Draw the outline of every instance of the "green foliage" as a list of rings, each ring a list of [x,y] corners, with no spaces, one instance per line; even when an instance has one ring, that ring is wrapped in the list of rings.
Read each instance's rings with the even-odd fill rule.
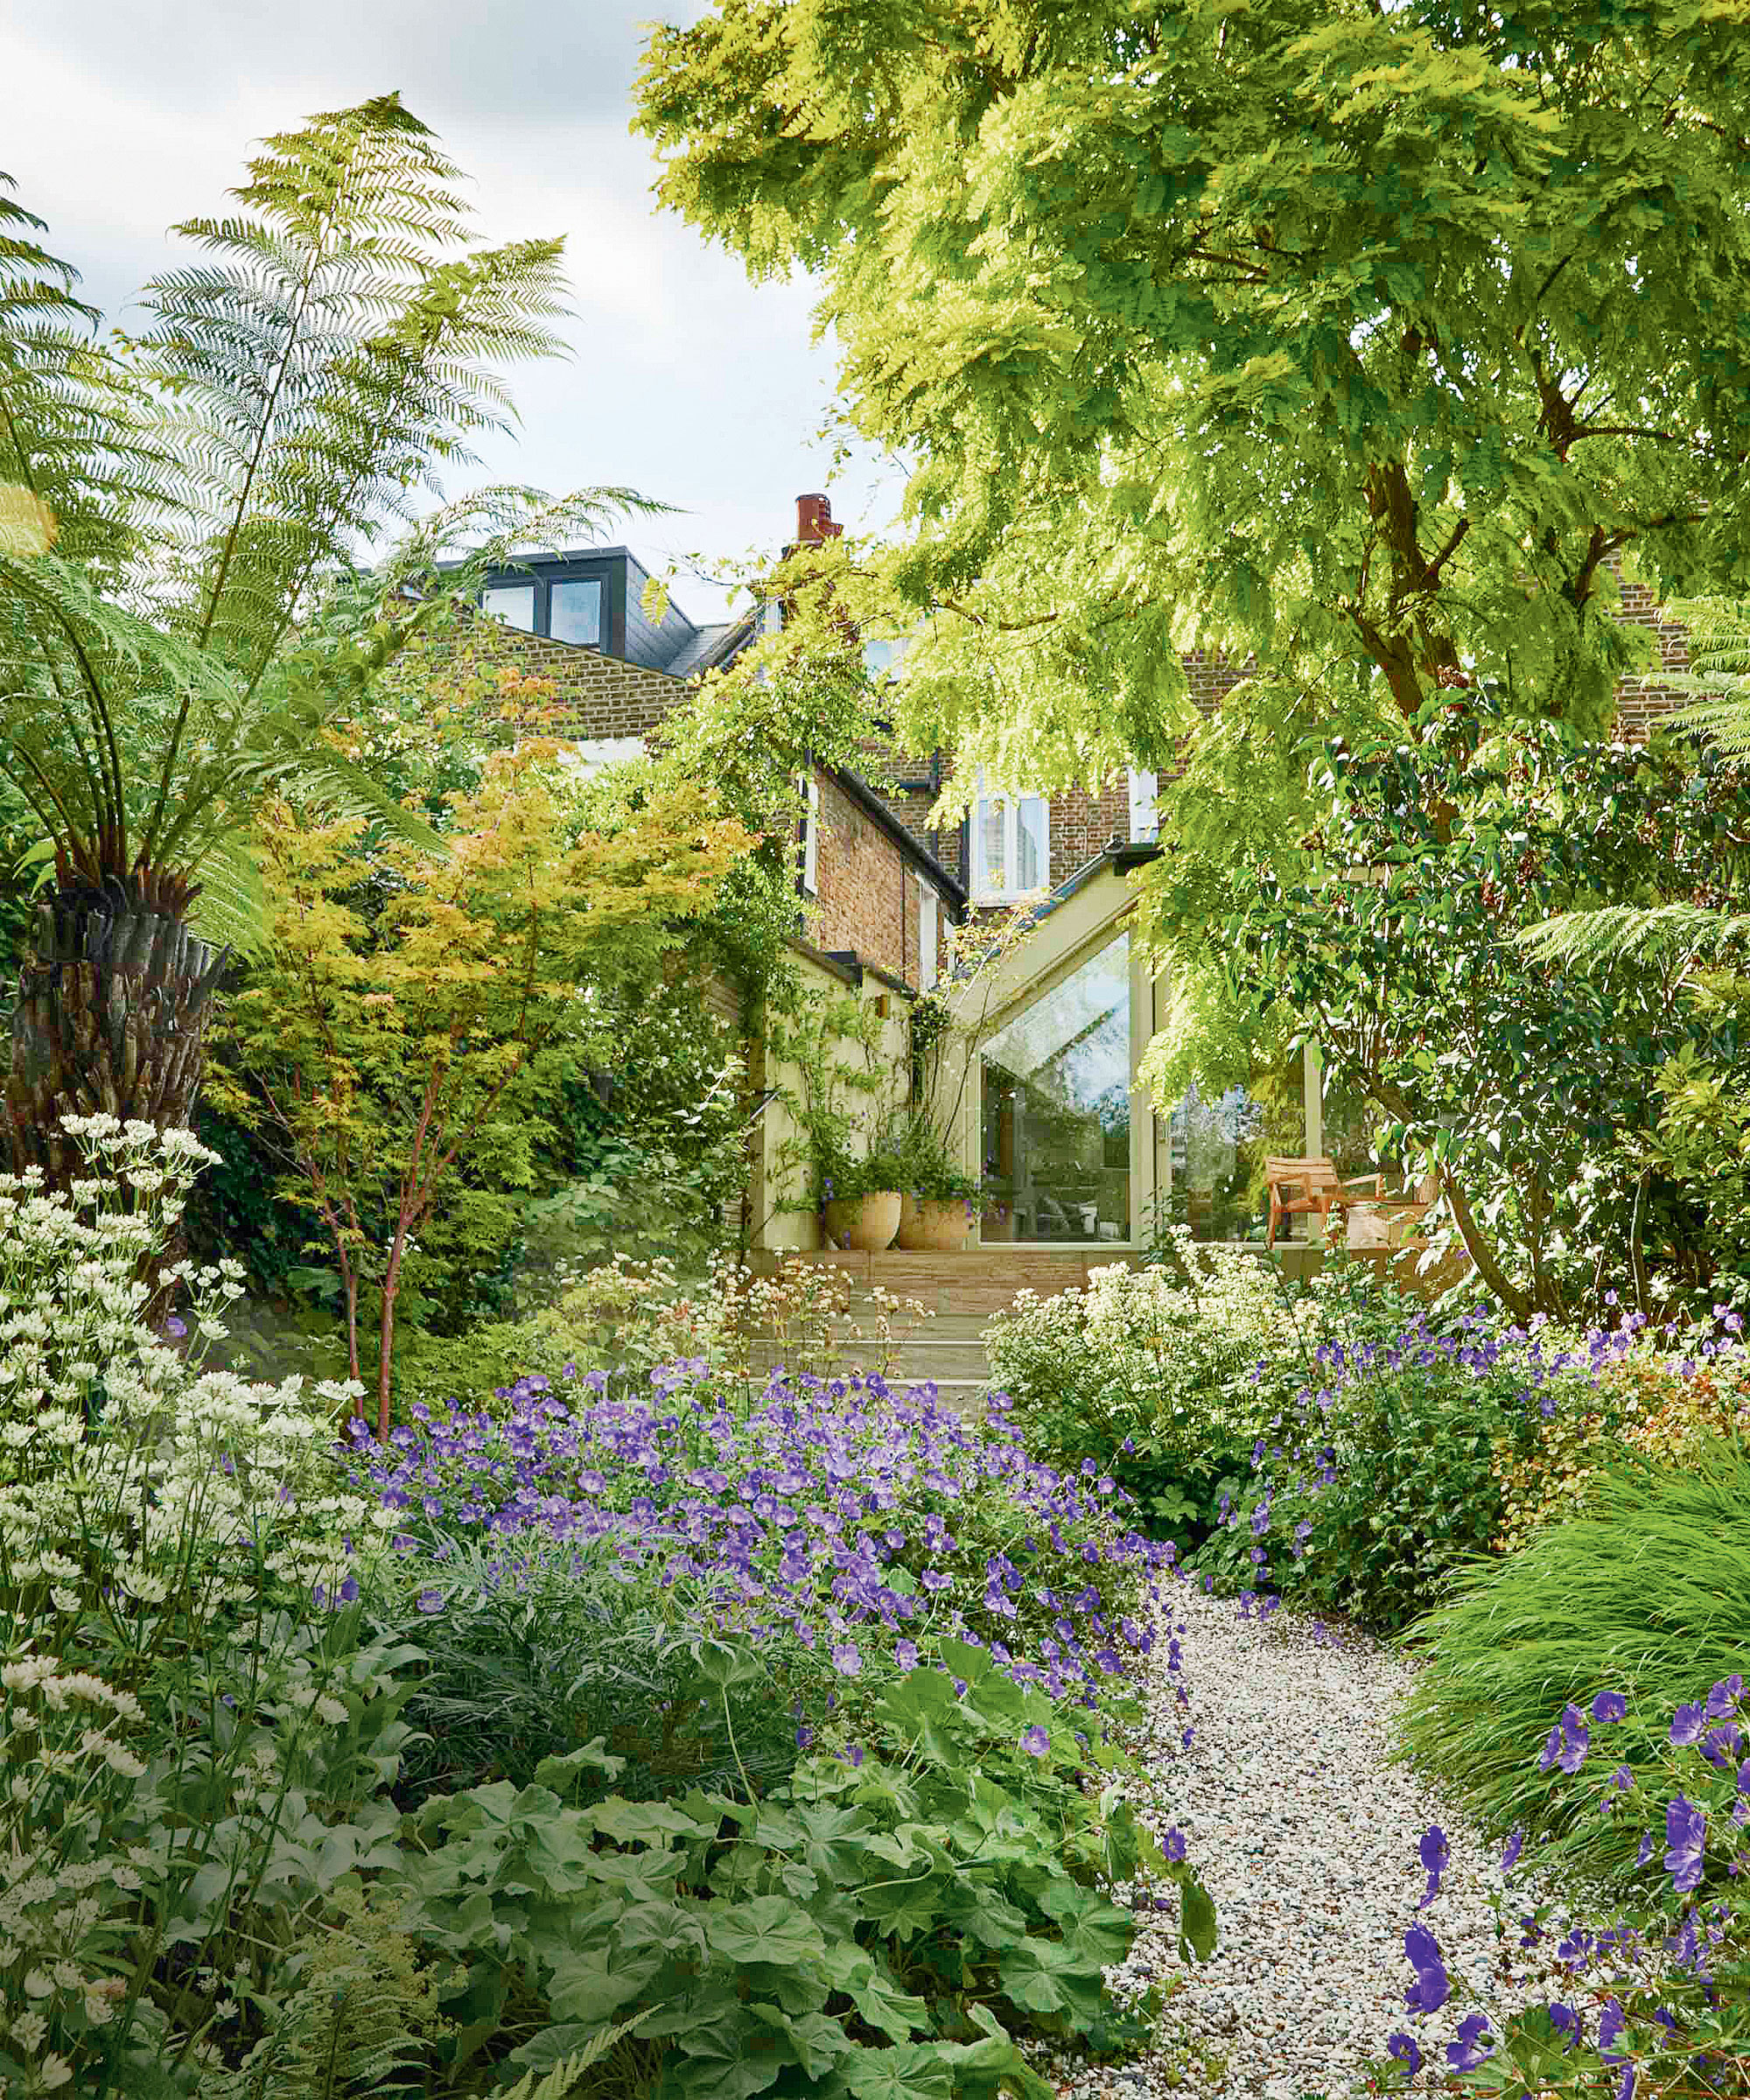
[[[1425,1660],[1399,1724],[1406,1755],[1453,1793],[1488,1830],[1503,1834],[1515,1823],[1559,1837],[1563,1852],[1587,1871],[1620,1879],[1632,1872],[1642,1816],[1596,1812],[1596,1788],[1575,1788],[1539,1767],[1538,1750],[1568,1701],[1583,1703],[1601,1689],[1630,1693],[1630,1723],[1611,1749],[1644,1786],[1662,1773],[1667,1747],[1662,1734],[1677,1704],[1743,1666],[1742,1571],[1750,1555],[1750,1459],[1741,1444],[1711,1438],[1696,1462],[1681,1467],[1625,1458],[1598,1477],[1585,1512],[1540,1530],[1514,1553],[1466,1570],[1449,1599],[1416,1630],[1415,1642]]]
[[[1092,1456],[1137,1502],[1138,1516],[1152,1532],[1200,1539],[1214,1524],[1221,1498],[1236,1495],[1248,1480],[1250,1452],[1270,1414],[1250,1376],[1263,1358],[1292,1346],[1296,1320],[1269,1264],[1224,1249],[1195,1247],[1182,1230],[1167,1240],[1171,1262],[1134,1271],[1120,1265],[1096,1271],[1089,1286],[1042,1298],[1025,1291],[984,1335],[994,1383],[1012,1396],[1027,1447],[1065,1466]]]
[[[1408,718],[1463,672],[1510,688],[1515,710],[1600,727],[1618,673],[1644,660],[1645,640],[1619,620],[1613,554],[1670,592],[1741,588],[1750,532],[1750,409],[1738,318],[1750,256],[1737,144],[1747,128],[1738,18],[1684,0],[1597,15],[1553,39],[1542,0],[1480,10],[1306,0],[1237,16],[1228,5],[1018,10],[1000,0],[848,0],[827,8],[745,0],[651,37],[639,121],[664,158],[663,200],[764,274],[817,271],[850,427],[912,463],[906,540],[889,550],[835,550],[836,598],[859,626],[881,611],[920,630],[899,688],[902,723],[916,748],[945,745],[1044,791],[1133,762],[1168,766],[1179,731],[1201,732],[1185,699],[1180,652],[1193,643],[1255,661],[1269,699],[1250,711],[1233,797],[1210,806],[1211,822],[1242,832],[1254,802],[1280,794],[1282,723]]]
[[[1285,1012],[1321,1046],[1329,1069],[1382,1117],[1382,1152],[1436,1173],[1446,1211],[1488,1286],[1516,1318],[1575,1312],[1620,1283],[1646,1312],[1654,1270],[1704,1282],[1696,1222],[1707,1185],[1659,1173],[1635,1150],[1658,1116],[1653,1074],[1690,1046],[1720,1074],[1738,1072],[1746,1053],[1735,1004],[1683,998],[1688,958],[1666,951],[1588,973],[1556,970],[1529,958],[1514,934],[1570,901],[1735,895],[1745,881],[1744,816],[1750,812],[1750,777],[1707,753],[1692,767],[1671,753],[1577,742],[1557,727],[1503,725],[1489,709],[1455,704],[1436,712],[1412,744],[1328,745],[1317,768],[1327,803],[1314,832],[1231,875],[1215,937],[1237,1004],[1262,1018]]]
[[[172,908],[186,912],[199,871],[202,927],[225,936],[257,936],[244,841],[250,817],[270,795],[301,788],[432,844],[430,829],[387,795],[325,735],[335,719],[360,710],[385,666],[515,543],[599,519],[606,504],[594,497],[550,512],[526,491],[492,489],[422,519],[368,584],[354,570],[357,543],[410,522],[437,462],[466,458],[470,440],[508,422],[502,367],[556,348],[558,242],[475,243],[453,168],[426,127],[388,94],[264,141],[227,216],[191,220],[178,230],[203,253],[144,288],[143,332],[93,346],[80,333],[65,264],[11,256],[0,339],[0,481],[24,489],[47,522],[37,546],[0,545],[0,651],[7,696],[0,724],[4,766],[59,852],[61,880],[124,878],[137,862],[171,879]],[[433,565],[447,544],[485,534],[487,542],[447,577]]]
[[[556,1545],[537,1536],[487,1549],[460,1543],[445,1558],[446,1609],[430,1620],[407,1607],[383,1629],[419,1639],[425,1660],[407,1715],[417,1734],[403,1757],[396,1792],[405,1805],[491,1779],[530,1785],[541,1763],[592,1740],[605,1742],[616,1759],[614,1793],[636,1800],[751,1782],[762,1795],[789,1775],[797,1760],[794,1678],[808,1672],[807,1651],[792,1648],[783,1667],[751,1652],[744,1667],[710,1677],[701,1673],[697,1640],[676,1599],[655,1592],[598,1543]]]
[[[787,1787],[761,1803],[695,1790],[642,1805],[599,1793],[619,1768],[596,1744],[542,1765],[530,1787],[499,1783],[429,1803],[413,1826],[418,1844],[399,1878],[425,1940],[466,1967],[466,1984],[451,2002],[464,2053],[472,2035],[527,2034],[509,2061],[544,2064],[609,2022],[642,2012],[639,2038],[663,2047],[662,2092],[681,2096],[762,2091],[788,2066],[792,2090],[825,2094],[993,2094],[1004,2086],[1043,2099],[1047,2090],[1010,2039],[1017,2026],[1100,2038],[1110,2032],[1099,1977],[1129,1949],[1133,1920],[1088,1884],[1155,1866],[1153,1843],[1110,1789],[1089,1797],[1054,1745],[1035,1759],[1015,1746],[1020,1728],[1049,1702],[1003,1684],[980,1649],[956,1651],[970,1683],[962,1699],[936,1674],[915,1671],[889,1688],[876,1714],[886,1752],[804,1761]],[[1189,1872],[1160,1862],[1158,1871],[1184,1890],[1187,1937],[1204,1953],[1213,1945],[1213,1915]],[[564,1805],[579,1784],[590,1806]]]

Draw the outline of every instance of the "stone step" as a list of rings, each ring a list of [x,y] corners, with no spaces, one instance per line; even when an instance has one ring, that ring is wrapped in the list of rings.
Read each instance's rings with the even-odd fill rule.
[[[906,1338],[894,1344],[892,1353],[908,1377],[978,1379],[988,1376],[988,1363],[983,1345],[976,1339],[937,1339],[933,1335],[925,1339]],[[774,1339],[756,1340],[752,1346],[752,1357],[756,1367],[764,1369],[786,1358],[784,1343]],[[844,1353],[846,1362],[876,1360],[886,1352],[876,1343],[862,1347],[848,1341]]]

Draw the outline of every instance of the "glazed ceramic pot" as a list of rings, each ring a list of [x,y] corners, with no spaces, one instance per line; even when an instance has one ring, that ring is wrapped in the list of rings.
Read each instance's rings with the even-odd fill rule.
[[[956,1251],[963,1250],[974,1224],[974,1209],[965,1198],[920,1199],[906,1193],[901,1199],[897,1244],[900,1249],[911,1250]]]
[[[825,1234],[829,1246],[874,1252],[884,1250],[892,1244],[900,1222],[901,1196],[898,1191],[870,1193],[861,1197],[830,1200],[824,1207]]]

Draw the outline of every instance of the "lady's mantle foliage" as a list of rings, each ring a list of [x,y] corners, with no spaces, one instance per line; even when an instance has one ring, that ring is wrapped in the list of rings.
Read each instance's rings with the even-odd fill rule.
[[[780,1371],[750,1412],[738,1418],[697,1359],[654,1372],[649,1399],[608,1399],[593,1373],[562,1394],[538,1377],[507,1390],[508,1416],[420,1409],[382,1445],[354,1423],[359,1467],[353,1479],[398,1515],[404,1542],[443,1558],[452,1538],[470,1533],[614,1541],[622,1558],[679,1592],[699,1628],[793,1639],[827,1656],[840,1676],[856,1677],[871,1651],[906,1667],[945,1636],[985,1649],[1012,1682],[1093,1709],[1123,1687],[1154,1635],[1133,1614],[1136,1587],[1172,1564],[1173,1550],[1124,1526],[1116,1483],[1092,1466],[1065,1474],[1032,1460],[1003,1421],[1008,1403],[993,1397],[989,1427],[969,1427],[925,1389],[897,1396],[878,1379],[788,1383]]]

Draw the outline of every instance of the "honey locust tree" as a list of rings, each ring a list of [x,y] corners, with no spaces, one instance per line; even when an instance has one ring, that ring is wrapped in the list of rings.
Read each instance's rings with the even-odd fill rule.
[[[805,550],[831,595],[822,619],[911,618],[920,632],[897,700],[901,733],[917,748],[944,744],[998,780],[1046,791],[1132,763],[1162,769],[1161,858],[1146,878],[1149,933],[1176,983],[1181,1029],[1157,1061],[1159,1088],[1230,1083],[1271,1048],[1233,1008],[1205,934],[1237,867],[1278,856],[1288,883],[1320,805],[1307,776],[1328,736],[1392,737],[1479,685],[1514,713],[1596,734],[1648,639],[1620,619],[1619,576],[1644,577],[1664,593],[1741,592],[1750,569],[1750,3],[1668,0],[1566,10],[1544,0],[1292,0],[1253,9],[1206,0],[721,0],[697,24],[654,33],[640,84],[640,124],[662,157],[661,196],[760,275],[817,272],[850,428],[907,463],[905,531],[887,548]],[[1180,654],[1219,650],[1248,676],[1208,719],[1187,703]]]
[[[603,499],[546,508],[528,491],[495,488],[424,514],[440,467],[467,463],[471,439],[509,418],[501,368],[558,347],[548,323],[562,310],[557,241],[476,242],[454,168],[424,124],[389,94],[264,141],[225,213],[178,228],[198,254],[144,288],[138,336],[101,335],[70,267],[41,246],[42,223],[0,194],[0,762],[32,812],[51,877],[13,1012],[5,1118],[13,1165],[66,1172],[60,1115],[100,1109],[160,1124],[186,1124],[199,1085],[206,1012],[223,962],[212,940],[261,925],[247,827],[266,798],[293,785],[435,846],[437,834],[382,792],[324,735],[335,716],[358,712],[396,654],[515,544],[602,514]],[[437,558],[460,537],[481,541],[470,561],[440,571]],[[369,572],[362,551],[391,528],[403,535]]]

